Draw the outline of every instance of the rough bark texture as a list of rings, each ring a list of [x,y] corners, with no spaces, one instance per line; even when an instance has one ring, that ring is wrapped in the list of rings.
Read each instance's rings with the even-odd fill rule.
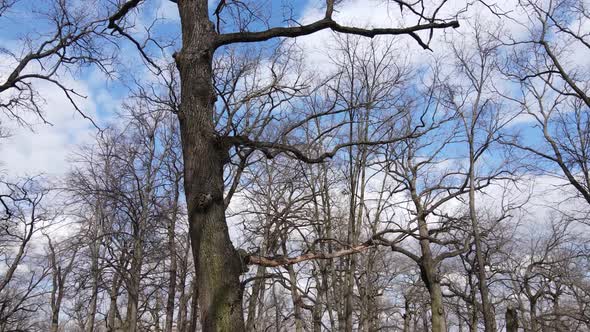
[[[204,0],[185,0],[178,2],[182,25],[183,47],[176,57],[176,62],[180,73],[182,102],[180,108],[179,117],[185,170],[185,189],[189,221],[189,229],[199,288],[199,301],[202,329],[206,331],[244,331],[244,325],[239,278],[241,271],[241,259],[231,243],[225,218],[225,211],[223,199],[223,165],[227,152],[215,134],[213,118],[215,95],[212,83],[212,59],[216,34],[208,16],[208,2]]]

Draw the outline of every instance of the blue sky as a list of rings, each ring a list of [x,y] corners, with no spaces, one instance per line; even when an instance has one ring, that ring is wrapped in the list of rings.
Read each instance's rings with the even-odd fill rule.
[[[41,172],[59,175],[67,171],[67,157],[78,145],[91,142],[96,131],[90,123],[79,115],[63,98],[63,93],[48,84],[40,83],[39,90],[45,101],[45,114],[53,126],[40,124],[38,120],[33,118],[33,131],[16,125],[7,120],[2,121],[10,130],[13,136],[0,144],[2,168],[9,170],[13,174],[33,174]],[[79,99],[80,107],[101,126],[117,121],[116,112],[136,81],[152,81],[153,77],[130,42],[121,42],[116,50],[122,63],[117,67],[117,75],[113,78],[107,77],[95,67],[87,67],[78,72],[61,74],[64,82],[87,97]],[[175,4],[168,0],[153,0],[146,3],[128,19],[135,24],[134,35],[141,39],[149,22],[156,16],[160,19],[154,29],[158,38],[175,41],[175,46],[167,49],[162,53],[151,47],[151,55],[162,63],[171,61],[171,55],[179,46],[179,20]],[[20,1],[10,12],[0,18],[0,24],[3,28],[0,34],[0,45],[16,53],[20,52],[19,37],[45,30],[47,24],[37,18],[33,11],[44,11],[49,1],[36,2]],[[337,20],[344,24],[352,23],[358,26],[398,26],[407,22],[407,17],[399,17],[397,7],[378,6],[374,1],[343,1],[336,15]],[[265,3],[265,8],[269,8],[273,18],[270,25],[285,25],[284,18],[291,14],[304,24],[323,16],[322,0],[299,0],[301,1],[271,0]],[[330,69],[329,54],[334,36],[327,30],[307,37],[299,38],[296,42],[306,53],[308,66],[317,70]],[[399,37],[400,47],[404,48],[412,63],[423,63],[432,57],[432,53],[423,50],[409,37]],[[449,51],[443,40],[460,38],[465,29],[440,33],[432,45],[435,54],[444,54]],[[463,16],[463,27],[472,20],[486,20],[493,24],[497,18],[479,8],[471,8]],[[0,77],[10,69],[12,64],[8,57],[0,55]],[[522,26],[506,20],[503,24],[515,35],[524,33]],[[449,4],[449,12],[456,10],[459,2]],[[291,4],[292,12],[284,9],[283,4]],[[210,1],[211,11],[216,7],[217,1]],[[516,1],[507,1],[504,5],[509,6]],[[84,4],[85,0],[80,0],[76,3]]]

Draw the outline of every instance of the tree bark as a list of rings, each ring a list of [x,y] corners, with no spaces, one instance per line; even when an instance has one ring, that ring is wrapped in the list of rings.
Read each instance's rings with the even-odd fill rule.
[[[191,303],[190,318],[188,324],[188,331],[196,331],[198,326],[198,319],[199,315],[198,312],[199,308],[198,303],[198,291],[199,291],[197,283],[196,276],[195,276],[191,282],[191,292],[192,294]]]
[[[166,307],[166,311],[165,332],[172,332],[174,315],[174,309],[176,290],[177,268],[176,245],[176,220],[178,215],[179,187],[178,178],[176,183],[175,183],[174,198],[171,218],[168,227],[168,247],[170,258],[169,278],[168,285],[168,290]]]
[[[51,240],[48,236],[48,244],[50,251],[50,264],[52,268],[52,278],[51,305],[51,332],[59,332],[59,316],[64,295],[66,290],[65,286],[68,275],[72,270],[73,264],[76,258],[77,251],[75,249],[72,253],[68,263],[64,268],[59,264],[56,251]],[[61,251],[59,254],[63,254]]]
[[[480,293],[484,320],[485,332],[496,332],[496,327],[495,312],[490,300],[489,294],[488,283],[485,268],[485,260],[483,250],[479,220],[477,214],[475,198],[475,183],[476,179],[475,176],[476,158],[475,136],[477,121],[481,112],[480,108],[481,92],[483,88],[479,87],[475,102],[473,107],[470,124],[467,130],[469,149],[469,210],[474,240],[477,265],[478,286]],[[481,83],[483,86],[485,79],[483,76],[483,69],[482,67]]]
[[[131,332],[135,332],[137,328],[138,312],[139,297],[141,277],[141,272],[143,257],[143,242],[141,233],[137,232],[135,236],[133,258],[132,256],[130,278],[128,286],[128,298],[126,318],[126,331]]]
[[[485,267],[485,260],[483,252],[480,229],[475,204],[475,186],[474,165],[472,165],[470,173],[470,182],[469,201],[470,217],[472,224],[475,246],[477,265],[478,286],[479,288],[481,298],[485,330],[487,332],[494,332],[497,330],[494,309],[490,301],[489,292]],[[472,164],[473,162],[473,150],[471,156]]]
[[[91,293],[90,306],[88,312],[88,316],[86,324],[86,332],[93,332],[94,330],[96,310],[97,310],[98,290],[98,281],[97,262],[93,256],[92,269],[92,280]]]
[[[85,332],[93,332],[95,323],[95,317],[97,309],[98,293],[99,281],[99,268],[98,266],[100,243],[98,239],[98,222],[94,221],[95,225],[92,225],[93,231],[93,236],[92,241],[94,241],[90,244],[91,264],[92,283],[91,290],[91,295],[90,304],[88,312],[88,317],[86,323]]]
[[[119,288],[121,284],[121,279],[118,273],[115,273],[113,278],[112,285],[110,292],[110,301],[109,310],[107,316],[107,331],[117,331],[117,320],[118,312],[117,303],[119,292]]]
[[[292,265],[286,267],[291,285],[291,296],[293,303],[294,314],[295,324],[295,332],[303,332],[304,330],[303,317],[300,303],[301,299],[299,293],[297,289],[297,280],[296,275],[294,269]]]
[[[517,311],[516,309],[512,307],[508,307],[506,311],[505,317],[506,323],[506,331],[509,332],[518,332],[518,316]]]
[[[422,279],[430,295],[431,317],[431,332],[446,332],[447,330],[443,303],[442,292],[439,277],[433,256],[430,248],[430,244],[428,230],[425,218],[419,215],[423,212],[419,211],[418,222],[420,239],[420,245],[422,254],[420,267]]]
[[[187,288],[186,284],[189,273],[189,266],[190,268],[189,260],[191,259],[190,246],[189,242],[190,240],[190,235],[186,240],[186,247],[184,252],[184,256],[180,259],[180,275],[178,284],[179,288],[179,302],[178,306],[177,329],[178,332],[186,332],[188,328],[189,323],[188,316],[189,315],[188,308],[188,303],[191,297],[191,292],[192,288],[190,285],[187,293]]]
[[[403,317],[404,321],[403,326],[403,332],[410,332],[411,315],[410,308],[410,303],[407,297],[404,297],[404,312]]]
[[[227,153],[227,149],[218,138],[215,132],[213,119],[214,105],[216,99],[212,81],[212,59],[217,35],[208,17],[208,0],[179,0],[178,5],[181,18],[183,47],[175,57],[181,80],[181,103],[178,115],[181,133],[185,176],[185,189],[192,249],[195,262],[202,329],[206,331],[241,331],[245,329],[242,311],[242,292],[239,280],[242,268],[241,259],[231,242],[225,218],[223,168]]]
[[[263,287],[265,281],[264,281],[263,277],[265,273],[266,269],[264,266],[257,266],[256,279],[252,287],[252,293],[249,300],[248,305],[248,311],[246,325],[246,331],[256,331],[256,310],[257,308],[261,290]]]

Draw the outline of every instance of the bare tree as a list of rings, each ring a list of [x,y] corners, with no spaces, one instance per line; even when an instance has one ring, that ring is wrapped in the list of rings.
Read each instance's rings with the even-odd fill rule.
[[[553,1],[546,3],[539,1],[530,0],[520,3],[528,16],[529,24],[528,29],[531,33],[530,40],[518,40],[513,42],[517,44],[528,44],[543,62],[539,61],[531,67],[527,68],[531,71],[521,76],[522,80],[537,78],[543,80],[558,92],[577,98],[590,108],[590,97],[588,93],[588,83],[580,69],[570,63],[567,58],[571,55],[570,49],[580,48],[590,50],[590,42],[588,34],[584,27],[590,15],[589,9],[585,3],[579,0]],[[560,79],[556,81],[552,77],[557,75]]]
[[[401,6],[414,11],[418,16],[418,24],[405,28],[363,29],[340,25],[333,18],[335,7],[334,1],[327,1],[325,17],[311,24],[256,30],[256,10],[248,11],[251,15],[241,16],[231,9],[244,5],[249,9],[256,8],[255,4],[249,6],[238,2],[220,1],[213,13],[218,23],[212,24],[207,1],[178,1],[183,35],[182,49],[174,56],[180,73],[182,101],[178,112],[183,145],[185,176],[185,187],[193,253],[197,268],[202,325],[205,330],[244,330],[239,277],[241,275],[243,259],[232,246],[225,221],[223,168],[227,160],[227,147],[246,145],[251,147],[276,150],[282,146],[271,142],[256,142],[247,137],[220,137],[214,125],[216,93],[212,84],[213,73],[212,69],[213,53],[222,46],[238,43],[259,42],[275,38],[304,36],[327,28],[337,32],[366,36],[408,34],[418,41],[421,46],[427,47],[427,42],[418,37],[417,32],[458,26],[458,22],[441,19],[437,17],[439,7],[426,14],[417,10],[418,6],[400,2]],[[297,148],[284,146],[288,149],[278,149],[290,152],[307,161],[321,161],[331,156],[343,147],[335,148],[333,153],[313,158],[305,157]],[[239,32],[223,33],[221,25],[225,16],[233,19]],[[140,1],[130,1],[120,8],[117,19],[124,16]]]
[[[41,317],[34,317],[40,314],[43,307],[43,301],[38,300],[44,293],[42,284],[50,274],[50,270],[39,262],[35,262],[36,258],[31,252],[35,237],[51,224],[55,217],[54,213],[44,205],[44,199],[48,194],[48,190],[42,187],[37,178],[30,178],[14,183],[2,181],[2,192],[0,192],[0,206],[2,210],[0,217],[2,225],[2,244],[0,252],[5,269],[0,282],[0,328],[4,330],[33,329],[39,327]],[[28,268],[30,268],[30,272],[22,272]]]
[[[44,117],[42,84],[55,86],[80,113],[79,94],[66,83],[91,66],[109,75],[123,75],[116,63],[118,50],[137,49],[129,62],[141,59],[150,71],[148,77],[131,77],[133,86],[114,123],[99,131],[92,143],[79,148],[71,160],[73,168],[54,200],[36,178],[13,183],[2,178],[0,197],[0,330],[145,331],[382,331],[517,330],[519,326],[527,331],[588,331],[590,323],[587,235],[590,192],[588,165],[587,76],[568,45],[586,50],[588,10],[582,0],[518,1],[521,18],[481,1],[467,1],[449,14],[448,1],[371,1],[404,24],[399,27],[345,24],[340,12],[349,3],[332,0],[322,1],[318,20],[301,22],[292,3],[270,6],[268,1],[172,0],[180,15],[181,40],[170,42],[170,25],[161,29],[153,1],[92,2],[96,8],[86,9],[68,1],[54,0],[34,13],[50,24],[0,51],[13,65],[0,82],[0,113],[25,125],[31,113]],[[480,16],[471,17],[463,39],[453,32],[448,43],[433,43],[436,30],[459,26],[456,17],[475,6],[493,11],[494,19],[523,23],[529,35],[506,36],[501,25],[489,24]],[[309,55],[296,39],[323,31],[331,33],[320,70],[309,67]],[[541,206],[529,201],[519,186],[548,179],[558,184],[543,189],[543,199],[558,198]],[[423,48],[450,47],[449,52],[417,63],[404,44],[405,38]],[[25,6],[22,1],[0,0],[0,15],[3,21]],[[169,56],[172,45],[178,49],[171,59],[159,59],[153,55]],[[65,232],[55,232],[56,222],[63,221]],[[553,210],[538,219],[540,208]],[[54,208],[65,210],[59,220]]]
[[[182,173],[177,146],[178,134],[167,110],[151,110],[146,103],[129,106],[129,120],[123,127],[102,132],[98,137],[96,146],[84,147],[76,158],[77,167],[70,176],[67,190],[76,195],[83,195],[84,199],[74,199],[73,204],[81,206],[82,211],[89,214],[89,235],[83,236],[89,241],[90,264],[93,277],[91,295],[92,303],[96,302],[99,280],[110,286],[110,301],[106,324],[108,328],[119,328],[119,323],[127,330],[142,329],[160,325],[160,314],[164,311],[164,325],[172,329],[177,287],[178,232],[182,227],[183,206],[180,200]],[[125,314],[119,312],[118,303],[121,294],[127,299]],[[95,309],[91,309],[86,325],[89,330],[94,326]],[[186,257],[183,278],[187,277]],[[97,257],[104,263],[97,262]]]
[[[469,217],[473,234],[474,252],[477,265],[470,267],[475,269],[477,274],[477,284],[481,299],[481,304],[485,326],[485,331],[497,331],[496,320],[488,285],[486,273],[486,260],[484,256],[485,250],[476,201],[476,190],[478,173],[484,177],[488,174],[502,174],[503,181],[510,181],[510,174],[514,172],[508,159],[500,159],[495,162],[488,161],[484,166],[481,160],[489,156],[497,144],[501,142],[505,129],[519,113],[517,112],[508,112],[495,91],[498,84],[499,73],[497,64],[500,58],[498,54],[501,44],[498,40],[501,32],[500,27],[484,29],[485,21],[476,20],[470,28],[469,35],[451,46],[456,63],[456,68],[452,75],[459,75],[455,81],[449,78],[450,83],[446,84],[448,104],[450,108],[456,111],[462,125],[468,148],[468,172],[469,182],[468,203]],[[474,319],[477,323],[477,308]],[[478,303],[472,303],[476,309]],[[466,46],[471,43],[472,47]]]
[[[72,271],[78,248],[77,244],[69,244],[71,248],[64,247],[58,254],[58,252],[50,237],[46,235],[48,242],[48,246],[49,250],[48,255],[51,268],[52,279],[51,302],[51,332],[55,332],[59,331],[59,317],[63,300],[66,292],[66,284],[68,276]],[[69,249],[70,253],[65,252]],[[69,245],[66,241],[64,244]]]

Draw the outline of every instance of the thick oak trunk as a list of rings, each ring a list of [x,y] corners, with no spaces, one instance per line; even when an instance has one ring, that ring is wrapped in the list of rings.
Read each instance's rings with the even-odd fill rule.
[[[242,268],[241,259],[231,242],[225,218],[225,211],[223,199],[223,167],[228,151],[216,136],[213,119],[215,95],[212,83],[212,59],[216,34],[208,17],[208,2],[204,0],[185,0],[178,2],[182,25],[183,43],[182,49],[176,56],[176,62],[181,76],[181,103],[179,116],[184,162],[186,202],[188,207],[189,227],[198,283],[199,306],[203,331],[244,331],[244,323],[242,309],[242,293],[239,280]]]

